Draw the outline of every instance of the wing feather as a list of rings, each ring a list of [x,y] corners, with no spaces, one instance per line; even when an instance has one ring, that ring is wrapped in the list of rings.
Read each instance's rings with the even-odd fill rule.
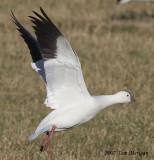
[[[57,28],[51,21],[47,16],[43,10],[41,7],[40,9],[44,17],[41,16],[41,15],[34,11],[33,12],[38,18],[31,16],[29,16],[34,24],[33,28],[34,28],[36,36],[37,34],[37,39],[40,45],[41,50],[41,54],[43,58],[55,58],[56,56],[56,40],[58,36],[62,36],[61,32],[57,29]]]
[[[11,16],[13,21],[16,25],[18,27],[17,30],[21,33],[21,37],[23,38],[27,45],[30,51],[31,57],[32,55],[33,62],[40,61],[38,60],[42,59],[42,56],[41,56],[39,44],[35,38],[26,30],[16,18],[11,10]]]
[[[32,67],[35,71],[39,73],[40,77],[41,76],[45,83],[46,83],[46,78],[44,68],[44,59],[43,61],[42,56],[40,52],[40,49],[38,41],[25,29],[17,19],[13,13],[14,12],[11,12],[11,16],[13,21],[16,25],[18,28],[16,29],[20,32],[21,36],[24,40],[28,47],[30,51],[31,56],[33,61],[33,63],[31,63]]]
[[[80,101],[84,99],[85,99],[85,97],[89,96],[82,74],[80,62],[77,55],[67,40],[52,22],[45,13],[41,7],[40,9],[41,11],[44,17],[43,17],[39,14],[36,12],[32,12],[38,17],[36,18],[31,16],[32,21],[34,24],[33,28],[34,28],[37,39],[39,43],[42,56],[45,60],[44,63],[44,67],[46,76],[47,86],[47,98],[45,102],[45,104],[49,107],[53,109],[55,109],[63,107],[72,107]]]

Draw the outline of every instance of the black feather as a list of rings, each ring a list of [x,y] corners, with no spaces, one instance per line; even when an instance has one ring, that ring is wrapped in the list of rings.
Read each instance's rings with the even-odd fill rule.
[[[33,27],[35,31],[36,36],[39,43],[42,57],[48,59],[52,58],[56,58],[57,54],[56,53],[57,48],[56,43],[57,45],[57,39],[59,36],[63,36],[62,34],[52,22],[45,13],[41,7],[40,6],[40,10],[43,16],[34,11],[33,12],[38,18],[31,16],[29,16],[34,25]]]
[[[21,33],[21,37],[23,38],[27,45],[30,51],[30,53],[32,57],[33,62],[35,62],[41,59],[42,59],[42,58],[39,45],[38,41],[21,25],[14,15],[12,11],[11,12],[12,21],[16,24],[18,28],[16,29]]]

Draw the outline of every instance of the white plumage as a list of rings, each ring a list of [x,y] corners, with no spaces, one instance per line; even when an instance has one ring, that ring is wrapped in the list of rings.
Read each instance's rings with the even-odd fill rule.
[[[128,92],[121,91],[113,95],[91,96],[88,91],[83,78],[80,62],[78,56],[69,43],[61,33],[54,25],[41,8],[41,11],[44,17],[35,12],[33,13],[41,19],[36,19],[35,17],[31,17],[32,21],[35,25],[34,27],[37,38],[37,40],[21,25],[12,12],[12,17],[14,22],[18,27],[18,29],[29,48],[33,61],[31,64],[33,69],[41,76],[46,85],[47,93],[47,97],[45,101],[46,106],[56,110],[54,110],[43,119],[35,131],[30,137],[29,140],[31,141],[35,138],[42,133],[47,131],[51,131],[52,135],[50,137],[51,141],[54,130],[59,131],[68,129],[77,126],[86,122],[91,119],[104,108],[113,104],[121,103],[125,103],[129,102],[133,100]],[[45,146],[43,142],[43,147]],[[48,140],[48,134],[47,137]]]

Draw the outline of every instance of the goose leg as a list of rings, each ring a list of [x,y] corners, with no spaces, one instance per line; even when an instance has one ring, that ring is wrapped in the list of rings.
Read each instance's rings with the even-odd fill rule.
[[[46,150],[47,149],[49,145],[52,140],[53,134],[56,128],[55,124],[54,126],[53,124],[52,129],[50,132],[47,132],[46,136],[43,141],[40,147],[40,151],[42,152]]]
[[[41,146],[43,146],[47,143],[49,136],[50,132],[48,130],[44,139],[41,144]]]

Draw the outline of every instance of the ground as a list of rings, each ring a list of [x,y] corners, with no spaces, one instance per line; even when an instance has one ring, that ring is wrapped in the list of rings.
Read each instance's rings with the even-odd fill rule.
[[[25,1],[1,0],[0,7],[0,98],[0,160],[62,160],[125,160],[129,159],[136,160],[141,159],[150,160],[154,159],[154,106],[153,102],[154,94],[154,3],[132,2],[122,5],[118,5],[115,0],[97,0],[93,1],[83,0],[68,0],[64,1],[56,0],[40,0],[33,1],[29,0]],[[15,15],[28,30],[34,34],[30,20],[27,16],[33,15],[32,10],[39,12],[39,6],[41,6],[66,37],[79,56],[82,66],[83,74],[89,91],[92,95],[107,94],[113,94],[121,90],[127,91],[138,100],[134,103],[113,105],[105,109],[90,122],[67,131],[55,133],[51,144],[47,151],[40,153],[39,148],[42,140],[45,135],[41,135],[35,140],[29,143],[28,138],[40,122],[51,110],[43,104],[46,96],[46,91],[44,83],[30,66],[31,60],[27,47],[17,31],[15,25],[11,22],[10,11],[12,10]],[[128,155],[129,152],[147,152],[141,158],[141,154],[137,153],[132,155]]]

